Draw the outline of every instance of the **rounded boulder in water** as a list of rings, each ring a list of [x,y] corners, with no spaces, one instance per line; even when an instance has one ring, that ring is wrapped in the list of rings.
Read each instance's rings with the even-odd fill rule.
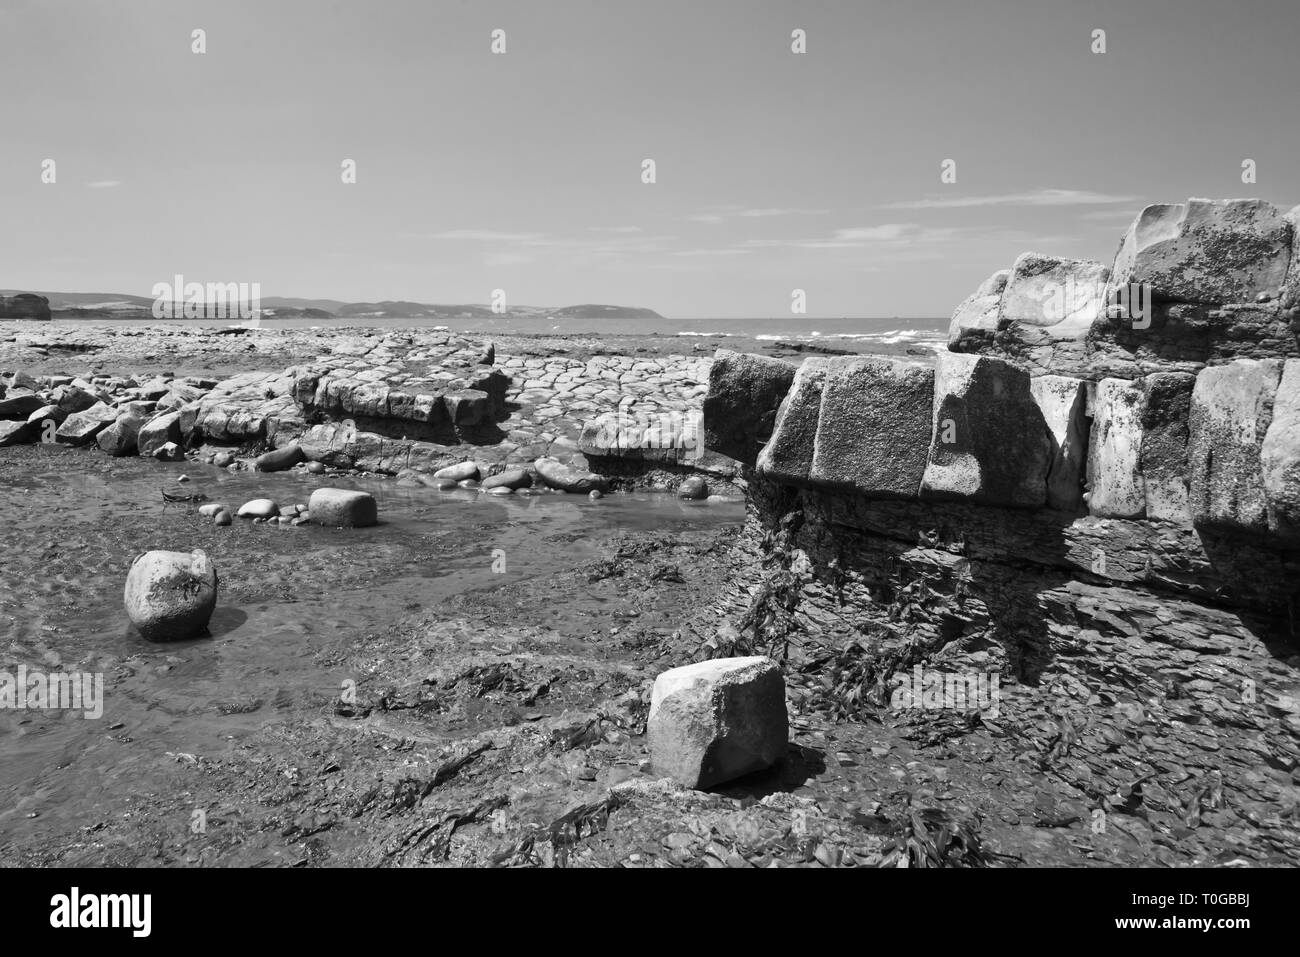
[[[238,518],[267,519],[279,515],[279,505],[272,499],[256,499],[244,503],[236,514]]]
[[[684,480],[676,491],[679,498],[687,500],[702,500],[708,498],[709,490],[706,481],[698,476],[691,476]]]
[[[512,490],[531,487],[533,483],[532,473],[527,469],[521,468],[507,470],[482,480],[481,487],[485,489],[493,489],[499,487],[505,487]]]
[[[314,491],[309,501],[308,513],[314,523],[325,526],[340,527],[363,527],[377,524],[377,503],[373,496],[365,492],[341,489],[323,488]]]
[[[450,479],[457,482],[469,479],[478,479],[480,472],[477,462],[472,461],[466,461],[442,468],[433,473],[434,479]]]
[[[224,508],[213,515],[213,522],[215,526],[222,527],[233,525],[233,518],[231,512]]]
[[[541,457],[534,464],[534,469],[544,483],[554,489],[570,493],[584,494],[594,490],[604,490],[608,484],[604,478],[597,474],[583,471],[564,464],[552,457]]]
[[[237,460],[234,452],[224,451],[218,453],[213,457],[212,464],[217,467],[225,468],[231,465]]]
[[[201,549],[190,552],[154,551],[141,554],[133,563],[127,577],[124,593],[125,608],[130,621],[146,639],[156,641],[182,640],[195,637],[205,632],[216,604],[218,580],[215,568]]]
[[[263,454],[257,457],[254,462],[254,466],[257,471],[268,472],[284,471],[292,468],[304,460],[305,456],[301,447],[295,443]]]
[[[597,489],[592,489],[594,490],[590,491],[588,497],[592,500],[598,500],[604,498],[603,492]]]
[[[198,511],[201,516],[206,517],[212,517],[220,512],[229,510],[227,505],[219,503],[208,503],[200,506]]]
[[[323,463],[317,461],[307,462],[306,471],[311,474],[323,474],[325,471],[325,467]]]

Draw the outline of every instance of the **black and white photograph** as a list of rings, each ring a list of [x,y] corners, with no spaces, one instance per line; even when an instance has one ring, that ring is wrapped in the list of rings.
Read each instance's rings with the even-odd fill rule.
[[[459,934],[457,884],[506,897],[559,869],[560,913],[594,909],[651,930],[671,903],[824,892],[753,875],[581,878],[579,871],[835,870],[835,893],[925,927],[956,897],[1001,911],[1012,893],[1036,916],[1068,896],[1073,915],[1055,931],[1175,942],[1192,933],[1241,944],[1270,914],[1250,881],[1300,864],[1300,4],[1272,0],[0,0],[0,879],[36,897],[12,911],[41,932],[166,939],[194,893],[232,895],[276,915],[308,887],[326,944],[331,906],[371,910],[388,887],[439,908],[448,944]],[[940,886],[898,871],[977,870]]]

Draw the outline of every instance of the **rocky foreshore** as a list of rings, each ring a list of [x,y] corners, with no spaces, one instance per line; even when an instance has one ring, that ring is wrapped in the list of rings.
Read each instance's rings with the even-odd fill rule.
[[[734,474],[734,462],[701,449],[699,424],[710,359],[692,355],[565,354],[559,350],[533,350],[520,356],[499,352],[492,342],[437,331],[271,330],[26,325],[14,322],[0,344],[0,446],[43,441],[90,447],[114,456],[137,455],[174,460],[187,458],[237,469],[327,468],[398,476],[437,485],[449,467],[467,465],[459,481],[486,481],[504,473],[527,470],[530,481],[495,483],[507,492],[539,487],[579,492],[618,487],[676,488],[687,475],[704,474],[724,490]],[[175,366],[202,365],[205,373],[188,375],[148,368],[144,357],[166,356]]]
[[[210,661],[195,666],[176,644],[160,657],[114,637],[106,654],[124,722],[99,761],[42,770],[14,807],[39,823],[0,857],[53,863],[464,864],[488,866],[885,867],[1060,865],[1259,866],[1300,864],[1300,656],[1294,622],[1300,587],[1300,353],[1296,217],[1255,201],[1194,202],[1145,210],[1110,266],[1027,253],[956,310],[949,349],[932,362],[875,356],[682,355],[515,348],[440,332],[149,330],[5,326],[0,427],[11,442],[81,446],[105,475],[153,470],[126,455],[211,462],[193,473],[243,489],[261,478],[218,471],[305,471],[306,507],[257,498],[239,508],[253,522],[214,529],[223,505],[150,520],[154,547],[127,572],[127,615],[142,632],[224,616]],[[732,487],[746,494],[745,525],[596,528],[611,504],[544,510],[546,521],[515,522],[532,505],[488,496],[530,496],[539,486],[587,496],[642,484],[695,498]],[[199,707],[183,682],[176,711],[254,718],[179,752],[133,738],[159,716],[169,669],[223,673],[243,651],[246,677],[268,672],[262,696],[217,685]],[[323,471],[385,473],[422,508],[439,488],[437,526],[374,528],[375,498],[359,489],[323,488]],[[44,828],[38,816],[55,781],[73,801],[100,767],[128,767],[148,785]],[[15,559],[45,584],[47,563],[63,562],[55,588],[75,589],[85,549],[48,546],[30,521]],[[100,566],[117,571],[142,522],[105,508],[94,519]],[[352,602],[381,610],[331,634],[308,620]],[[0,457],[0,466],[47,459],[47,476],[81,454],[31,447]],[[738,506],[693,507],[656,496],[622,496],[630,510],[666,502],[698,523]],[[147,601],[153,580],[179,574],[187,602]],[[270,519],[332,528],[266,535],[251,524]],[[274,649],[256,654],[260,628],[278,599]],[[494,565],[517,557],[535,568],[513,579]],[[48,625],[23,640],[45,651]],[[462,515],[467,534],[440,521]],[[210,808],[209,829],[189,825]]]

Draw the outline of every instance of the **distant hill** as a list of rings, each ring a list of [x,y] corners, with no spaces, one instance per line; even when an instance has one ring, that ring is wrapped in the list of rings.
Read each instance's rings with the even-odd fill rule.
[[[345,302],[339,300],[278,297],[265,297],[262,301],[263,317],[267,319],[298,317],[325,319],[336,317],[361,320],[415,318],[446,320],[491,318],[495,315],[489,306],[478,304],[430,304],[407,301]],[[51,313],[55,318],[114,319],[152,319],[153,298],[113,293],[70,293],[44,291],[35,293],[48,299]],[[599,304],[582,304],[553,308],[511,304],[509,314],[530,317],[551,317],[559,319],[591,319],[664,318],[654,311],[644,308]],[[11,296],[34,291],[26,290],[0,290],[0,295]]]

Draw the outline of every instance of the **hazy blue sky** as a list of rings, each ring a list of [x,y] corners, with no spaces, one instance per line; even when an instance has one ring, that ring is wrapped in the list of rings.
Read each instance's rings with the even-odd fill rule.
[[[485,303],[495,287],[517,304],[613,303],[649,306],[671,316],[788,315],[792,288],[807,290],[809,315],[944,316],[986,275],[1027,249],[1110,260],[1121,230],[1145,202],[1257,195],[1289,208],[1300,201],[1300,3],[1295,0],[895,0],[346,0],[101,0],[0,0],[0,211],[0,287],[141,293],[178,272],[197,282],[261,282],[263,295]],[[792,29],[807,30],[807,54],[790,53]],[[1241,183],[1242,159],[1257,160],[1258,184]],[[340,182],[344,158],[357,160],[358,184]],[[507,54],[490,53],[492,29],[506,30]],[[658,183],[641,184],[642,159],[656,160]],[[40,183],[43,159],[57,161],[57,184]],[[192,29],[207,31],[207,54],[191,53]],[[956,160],[957,183],[940,184],[940,163]],[[1107,53],[1091,53],[1091,31],[1106,29]]]

